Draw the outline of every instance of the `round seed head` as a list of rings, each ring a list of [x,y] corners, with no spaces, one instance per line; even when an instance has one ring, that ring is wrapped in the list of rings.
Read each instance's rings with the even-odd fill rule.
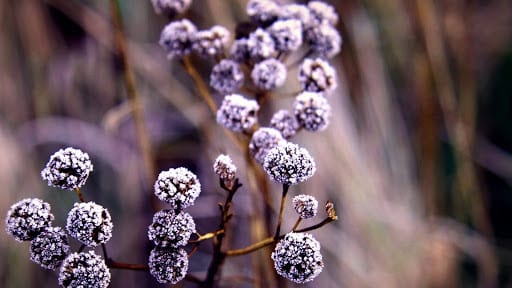
[[[175,284],[185,278],[188,270],[188,261],[187,252],[181,248],[166,248],[156,247],[150,252],[149,263],[150,273],[159,283],[166,283]]]
[[[214,88],[217,91],[223,93],[229,93],[233,92],[238,89],[243,85],[244,79],[244,74],[241,69],[238,63],[232,60],[224,59],[214,66],[210,75],[210,86]]]
[[[216,25],[209,29],[205,30],[199,31],[194,34],[193,41],[193,50],[199,55],[206,58],[215,56],[223,54],[224,48],[227,44],[230,38],[230,32],[224,27]]]
[[[247,5],[246,8],[247,15],[251,18],[251,20],[260,25],[265,27],[269,25],[278,18],[279,12],[279,8],[278,4],[273,1],[269,0],[250,0]]]
[[[86,202],[84,203],[75,203],[73,208],[69,212],[67,218],[66,230],[68,231],[69,235],[86,245],[90,247],[95,247],[100,244],[106,243],[111,238],[112,234],[113,225],[110,214],[104,207],[93,202]]]
[[[284,144],[285,140],[282,136],[280,132],[274,128],[262,127],[255,131],[252,136],[251,140],[249,144],[249,148],[252,155],[258,163],[263,164],[266,156],[271,149],[281,144]]]
[[[238,94],[231,94],[224,97],[223,101],[217,112],[216,119],[218,123],[235,132],[241,132],[250,130],[257,122],[257,113],[260,107],[256,101],[247,99]]]
[[[175,214],[173,210],[162,210],[154,214],[152,224],[149,226],[148,233],[149,240],[153,241],[157,246],[164,247],[172,247],[185,246],[190,238],[191,234],[196,232],[195,223],[191,215],[182,211],[176,214]]]
[[[154,185],[155,195],[162,201],[170,204],[176,210],[181,210],[194,204],[195,199],[198,197],[201,191],[201,185],[196,175],[184,167],[177,168],[172,168],[167,171],[162,171],[159,175]]]
[[[154,9],[157,14],[163,14],[161,13],[173,16],[171,15],[181,14],[185,12],[190,6],[192,2],[192,0],[151,0]]]
[[[303,283],[310,282],[320,274],[324,266],[321,253],[320,252],[320,244],[311,234],[305,233],[287,233],[285,237],[278,242],[271,256],[276,270],[278,274],[296,283]]]
[[[307,6],[299,4],[287,4],[281,6],[279,10],[279,18],[284,20],[289,19],[295,19],[300,21],[303,29],[305,29],[311,26],[312,16],[310,11]]]
[[[50,204],[36,198],[26,198],[12,205],[7,213],[5,222],[6,228],[6,232],[12,236],[16,241],[28,241],[33,239],[46,228],[50,226],[54,218],[53,214],[50,211]]]
[[[78,149],[67,147],[69,148],[61,149],[49,157],[50,159],[46,166],[41,172],[43,180],[47,181],[48,185],[67,190],[71,190],[82,187],[85,183],[90,173],[93,169],[93,166],[87,153],[85,153]]]
[[[247,46],[251,59],[255,61],[260,61],[272,57],[276,50],[275,47],[275,43],[270,34],[266,31],[260,28],[250,33],[247,42]]]
[[[324,57],[331,58],[335,56],[340,52],[342,43],[342,38],[338,31],[331,25],[327,23],[323,22],[320,24],[312,27],[307,30],[305,36],[313,51]]]
[[[169,59],[176,57],[181,58],[188,54],[192,51],[192,45],[195,33],[197,32],[197,28],[193,23],[186,19],[176,21],[172,22],[165,26],[161,33],[159,43],[165,50]]]
[[[314,217],[317,213],[318,205],[318,201],[313,196],[307,195],[301,194],[303,195],[298,195],[294,197],[292,201],[294,210],[299,214],[301,219],[306,219]]]
[[[69,253],[69,245],[67,237],[64,230],[59,227],[48,227],[32,240],[30,246],[30,259],[44,268],[52,270],[60,266],[63,261]]]
[[[103,259],[92,251],[89,252],[73,253],[68,256],[64,261],[61,267],[59,277],[59,284],[66,288],[85,287],[105,288],[109,286],[111,275]]]
[[[331,109],[330,105],[322,94],[314,92],[303,92],[297,96],[294,105],[294,113],[299,123],[305,130],[314,132],[319,131],[326,129],[330,122],[331,113]]]
[[[279,20],[273,23],[268,29],[268,30],[274,41],[276,50],[282,52],[289,52],[297,50],[301,46],[303,42],[302,31],[303,33],[301,21],[296,19],[289,19],[287,20]]]
[[[255,85],[259,88],[265,90],[271,90],[275,88],[279,87],[283,85],[286,79],[287,74],[286,67],[283,63],[273,58],[271,58],[258,63],[255,65],[251,73],[251,77]]]
[[[320,1],[311,1],[308,3],[308,7],[311,13],[313,20],[317,23],[321,23],[325,22],[331,25],[336,25],[338,21],[338,15],[335,10],[334,7],[324,2]]]
[[[235,40],[232,45],[230,51],[230,58],[237,62],[241,63],[245,63],[249,61],[251,59],[251,55],[249,49],[248,43],[248,39],[246,38],[241,38],[236,40]]]
[[[272,117],[270,121],[270,127],[274,128],[274,129],[278,130],[285,139],[289,139],[295,135],[299,128],[299,124],[298,124],[297,120],[293,114],[287,110],[282,109],[276,112]]]
[[[313,59],[307,58],[303,62],[300,67],[299,72],[298,80],[302,87],[305,91],[318,92],[332,92],[337,86],[335,69],[326,61],[320,58]]]
[[[235,179],[237,167],[234,164],[229,156],[230,155],[220,154],[216,159],[213,166],[215,172],[219,177],[222,180],[226,182],[230,182],[234,180]]]
[[[279,145],[273,148],[268,152],[263,165],[264,169],[271,179],[280,183],[290,185],[298,184],[298,183],[303,182],[310,178],[316,172],[316,166],[314,160],[306,149],[300,147],[296,144],[287,141],[285,144]]]

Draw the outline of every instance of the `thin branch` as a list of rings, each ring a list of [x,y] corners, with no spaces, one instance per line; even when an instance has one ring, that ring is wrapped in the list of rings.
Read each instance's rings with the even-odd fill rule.
[[[302,220],[302,219],[300,216],[294,225],[292,229],[292,230],[294,233],[300,224]]]
[[[202,235],[199,234],[198,238],[193,240],[189,240],[188,243],[199,243],[205,240],[211,239],[215,237],[220,234],[224,233],[224,229],[221,229],[214,232],[210,232]]]
[[[189,56],[185,56],[180,62],[186,71],[194,82],[200,95],[207,104],[212,114],[216,116],[217,110],[217,106],[210,92],[208,87],[203,79],[195,67],[192,63]]]
[[[149,271],[149,266],[145,264],[136,264],[117,262],[110,259],[106,259],[106,263],[107,267],[114,269],[132,270],[139,271]]]
[[[275,243],[278,240],[274,237],[268,237],[258,242],[244,248],[232,250],[225,252],[226,256],[238,256],[248,254],[252,252]]]
[[[278,222],[277,227],[276,226],[275,238],[277,238],[280,234],[281,227],[282,223],[282,219],[284,210],[284,206],[286,201],[286,197],[290,186],[286,184],[283,184],[283,189],[280,207]]]
[[[320,228],[325,225],[336,220],[336,219],[330,217],[326,217],[324,220],[319,223],[316,224],[302,229],[297,230],[293,231],[298,233],[301,232],[305,232],[313,230]]]
[[[82,202],[86,202],[85,198],[83,194],[79,188],[78,187],[73,190],[76,192],[76,193],[81,203]]]

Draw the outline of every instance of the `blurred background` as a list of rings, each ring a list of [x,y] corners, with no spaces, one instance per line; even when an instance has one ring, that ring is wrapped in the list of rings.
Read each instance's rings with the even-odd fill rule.
[[[322,245],[325,269],[314,282],[299,287],[512,287],[512,83],[512,2],[507,0],[331,0],[341,18],[337,27],[344,38],[342,52],[330,61],[337,69],[339,88],[329,98],[334,112],[329,129],[320,133],[301,132],[293,141],[309,149],[317,162],[318,170],[312,180],[292,188],[291,196],[302,192],[316,196],[319,202],[333,201],[340,220],[312,232]],[[155,14],[149,0],[123,0],[121,9],[127,42],[128,61],[133,70],[139,102],[134,106],[125,86],[123,67],[116,46],[109,2],[102,0],[0,0],[0,215],[5,215],[10,205],[26,197],[39,197],[52,204],[56,225],[64,225],[67,213],[77,199],[75,194],[48,187],[38,175],[52,153],[63,147],[73,146],[90,153],[95,169],[83,190],[87,198],[108,207],[114,222],[114,237],[106,244],[113,259],[133,263],[145,263],[152,247],[145,236],[153,214],[152,183],[157,172],[182,165],[197,173],[203,187],[202,195],[188,211],[195,217],[199,233],[214,231],[219,221],[217,203],[225,198],[211,167],[218,153],[227,153],[234,159],[243,187],[234,198],[234,216],[226,247],[240,248],[268,235],[260,229],[265,204],[258,190],[260,183],[251,177],[243,151],[226,135],[198,93],[197,86],[178,61],[168,61],[158,43],[159,35],[168,18]],[[28,243],[18,243],[2,231],[0,235],[0,286],[5,287],[58,287],[57,272],[44,270],[29,260]],[[223,267],[221,287],[295,286],[275,279],[268,249],[254,254],[228,259]],[[245,0],[195,0],[187,14],[201,30],[218,23],[233,31],[238,21],[246,21]],[[276,92],[259,117],[262,124],[268,123],[272,112],[293,102],[290,92],[297,91],[296,68],[289,70],[286,88]],[[113,270],[111,287],[162,287],[145,272]],[[204,278],[212,248],[208,240],[191,259],[190,273]],[[281,187],[271,182],[269,205],[276,210],[268,216],[274,222]],[[196,57],[192,62],[206,82],[213,63]],[[287,206],[284,227],[291,227],[296,220],[291,207]],[[212,92],[217,105],[223,97]],[[196,287],[186,281],[177,286]]]

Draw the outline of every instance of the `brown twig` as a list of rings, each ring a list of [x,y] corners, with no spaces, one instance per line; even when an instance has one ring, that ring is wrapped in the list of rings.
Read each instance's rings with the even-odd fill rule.
[[[86,202],[85,198],[83,194],[79,188],[78,187],[74,189],[74,190],[78,197],[81,203],[82,202]]]
[[[283,184],[283,188],[281,201],[279,214],[278,219],[278,223],[276,228],[275,237],[276,239],[280,234],[280,232],[282,223],[282,219],[284,210],[284,206],[286,201],[286,197],[290,186],[286,184]]]

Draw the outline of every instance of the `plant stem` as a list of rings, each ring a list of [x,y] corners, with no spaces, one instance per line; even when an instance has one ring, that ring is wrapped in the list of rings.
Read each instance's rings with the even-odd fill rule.
[[[208,87],[199,73],[195,67],[192,63],[189,56],[185,56],[180,62],[195,84],[199,93],[208,106],[213,115],[216,115],[217,111],[217,106],[212,96],[209,91]]]
[[[107,268],[108,267],[114,269],[134,270],[137,271],[149,271],[149,266],[145,264],[134,264],[118,262],[115,261],[110,259],[106,259]]]
[[[85,198],[83,194],[79,188],[78,187],[73,190],[76,192],[76,193],[81,203],[82,202],[86,202]]]
[[[294,233],[300,224],[302,220],[302,219],[303,218],[299,217],[292,229],[292,230]]]
[[[317,229],[331,222],[335,221],[335,219],[328,217],[327,216],[324,220],[319,223],[316,224],[302,229],[297,230],[293,231],[298,233],[301,232],[305,232]]]
[[[214,232],[210,232],[199,236],[198,238],[193,240],[189,240],[188,243],[199,243],[205,240],[207,240],[213,238],[222,233],[224,233],[224,230],[222,229]]]
[[[289,185],[285,184],[283,184],[283,189],[280,207],[278,222],[274,238],[278,238],[278,237],[280,234],[281,227],[282,223],[282,219],[284,210],[284,206],[286,201],[286,197],[289,189]]]
[[[230,250],[226,252],[226,256],[235,256],[244,255],[250,253],[259,249],[270,245],[274,243],[278,239],[275,237],[268,237],[256,243],[251,245],[244,248],[234,250]]]

